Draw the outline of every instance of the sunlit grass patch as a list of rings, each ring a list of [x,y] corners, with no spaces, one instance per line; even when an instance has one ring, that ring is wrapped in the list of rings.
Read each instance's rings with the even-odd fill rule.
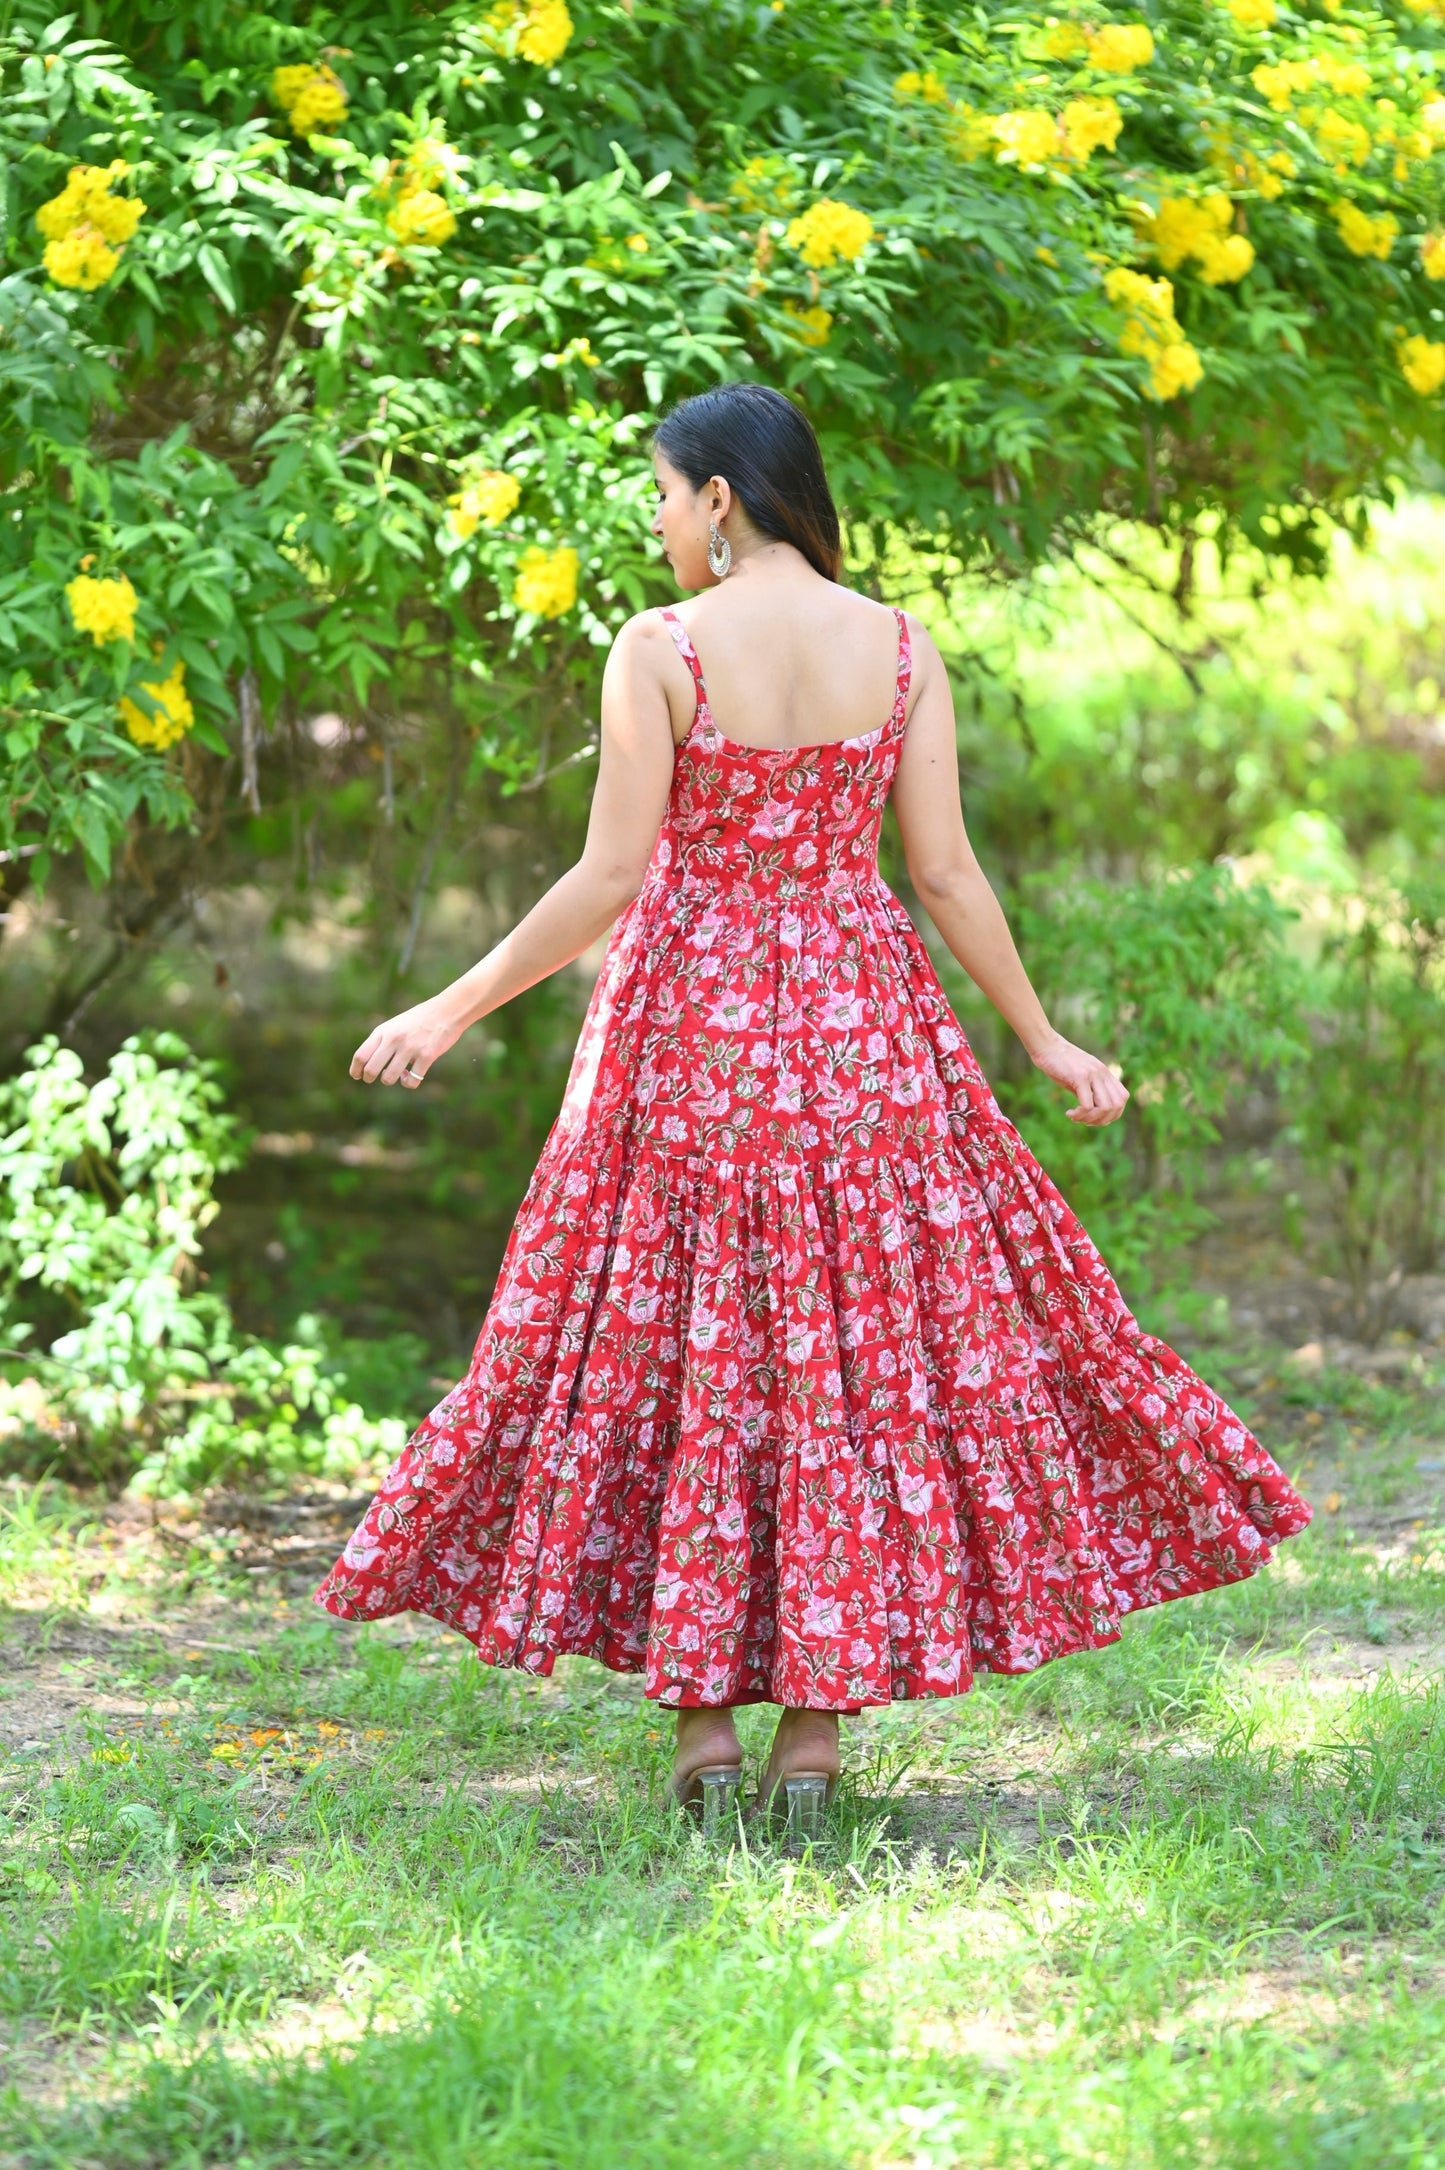
[[[52,2165],[445,2166],[810,2165],[822,2170],[1195,2170],[1424,2170],[1445,2151],[1444,1724],[1436,1659],[1445,1564],[1435,1523],[1385,1499],[1417,1434],[1407,1431],[1351,1463],[1350,1496],[1254,1580],[1127,1619],[1118,1643],[1018,1679],[984,1678],[968,1698],[870,1713],[847,1728],[848,1775],[825,1843],[791,1859],[751,1821],[714,1849],[668,1806],[669,1723],[628,1680],[567,1660],[545,1681],[483,1668],[462,1640],[407,1618],[352,1630],[177,1556],[114,1616],[96,1603],[114,1575],[61,1497],[26,1504],[12,1531],[11,1694],[33,1698],[26,1667],[70,1689],[72,1716],[8,1758],[0,1798],[0,2021],[25,2084],[0,2097],[0,2144],[19,2170]],[[765,1753],[772,1713],[742,1714],[751,1768]]]

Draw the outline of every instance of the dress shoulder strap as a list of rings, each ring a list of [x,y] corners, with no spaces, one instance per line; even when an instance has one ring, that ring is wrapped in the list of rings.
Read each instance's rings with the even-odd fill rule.
[[[672,609],[663,606],[658,613],[667,625],[679,653],[687,663],[695,684],[697,705],[701,709],[707,709],[707,695],[700,662],[686,627]]]
[[[893,718],[896,723],[901,722],[905,714],[912,676],[912,655],[911,636],[905,611],[894,605],[894,614],[898,629],[898,651]]]

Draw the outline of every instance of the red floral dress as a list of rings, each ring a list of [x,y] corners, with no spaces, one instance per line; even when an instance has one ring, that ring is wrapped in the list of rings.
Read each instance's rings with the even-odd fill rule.
[[[486,1661],[546,1674],[562,1651],[645,1676],[645,1693],[670,1706],[772,1702],[843,1710],[966,1691],[977,1669],[1017,1672],[1116,1638],[1121,1614],[1249,1576],[1311,1512],[1241,1422],[1173,1350],[1138,1327],[1087,1234],[993,1100],[909,914],[877,873],[878,828],[904,739],[911,650],[902,612],[894,708],[873,731],[820,746],[762,750],[724,737],[713,723],[698,661],[680,620],[663,612],[696,681],[697,701],[644,887],[616,925],[586,1014],[561,1109],[524,1195],[468,1374],[419,1425],[316,1598],[348,1619],[426,1611],[470,1638]]]

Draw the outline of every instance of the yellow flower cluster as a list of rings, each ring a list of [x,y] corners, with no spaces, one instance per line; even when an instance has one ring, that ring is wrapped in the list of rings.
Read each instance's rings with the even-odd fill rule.
[[[1342,240],[1349,251],[1359,257],[1373,256],[1383,260],[1389,257],[1399,230],[1398,221],[1389,213],[1370,215],[1351,202],[1341,199],[1330,206]]]
[[[1251,71],[1251,80],[1273,109],[1282,112],[1289,110],[1294,95],[1308,93],[1323,85],[1337,96],[1364,96],[1372,86],[1369,69],[1362,63],[1337,60],[1328,55],[1259,65]]]
[[[1268,204],[1283,195],[1285,182],[1293,180],[1297,169],[1288,151],[1275,151],[1267,158],[1261,158],[1245,144],[1235,142],[1231,136],[1222,133],[1209,138],[1209,163],[1221,172],[1235,191],[1249,188],[1256,189]]]
[[[130,171],[126,161],[115,160],[105,167],[78,165],[70,168],[65,188],[36,211],[36,226],[47,244],[43,256],[44,267],[56,285],[90,291],[105,283],[117,269],[125,243],[131,239],[147,207],[139,198],[114,196],[112,187]]]
[[[994,119],[990,130],[998,162],[1025,165],[1043,165],[1058,154],[1061,144],[1059,122],[1053,114],[1043,107],[1005,112]]]
[[[185,665],[177,659],[166,679],[158,682],[142,682],[142,691],[150,696],[156,707],[151,714],[127,695],[119,702],[119,717],[134,743],[162,750],[182,738],[192,727],[195,720],[193,707],[184,687]]]
[[[965,161],[970,161],[992,150],[995,144],[995,116],[982,112],[960,101],[953,106],[945,132],[947,142],[956,156]]]
[[[1193,388],[1204,374],[1197,351],[1185,338],[1174,316],[1172,283],[1166,279],[1153,279],[1122,267],[1110,271],[1103,282],[1107,297],[1125,311],[1125,324],[1118,343],[1122,352],[1148,362],[1152,395],[1163,402]]]
[[[1426,235],[1422,240],[1420,246],[1421,266],[1426,276],[1432,280],[1445,279],[1445,234],[1436,233]]]
[[[1123,125],[1123,114],[1113,97],[1083,97],[1069,101],[1057,117],[1044,108],[1020,109],[992,117],[960,109],[953,134],[954,147],[963,158],[974,157],[991,146],[997,163],[1040,166],[1055,162],[1084,164],[1095,149],[1113,150]]]
[[[580,561],[576,550],[566,545],[552,550],[534,544],[524,551],[518,565],[512,599],[520,610],[547,618],[556,618],[566,614],[576,603]]]
[[[1373,148],[1373,141],[1369,131],[1362,123],[1327,106],[1312,121],[1317,146],[1321,154],[1340,170],[1349,164],[1361,166],[1367,162]]]
[[[1043,51],[1052,58],[1067,62],[1087,53],[1088,66],[1099,72],[1129,73],[1148,64],[1154,55],[1154,40],[1148,26],[1142,23],[1112,23],[1094,27],[1049,19],[1043,41]]]
[[[73,621],[78,631],[90,634],[96,646],[115,640],[133,641],[137,598],[133,585],[124,574],[97,579],[81,573],[68,583],[65,590]]]
[[[824,197],[818,199],[789,224],[785,238],[789,246],[797,249],[804,263],[815,269],[827,268],[840,261],[854,262],[873,236],[876,229],[867,214],[844,202]]]
[[[1277,19],[1278,11],[1276,0],[1228,0],[1228,10],[1237,25],[1243,29],[1253,31],[1264,31],[1272,27]]]
[[[947,88],[937,73],[931,69],[922,73],[911,70],[902,72],[893,83],[893,95],[900,101],[919,99],[929,103],[946,103],[948,98]]]
[[[303,138],[336,127],[346,118],[348,110],[347,94],[339,78],[327,64],[318,62],[276,67],[271,78],[272,95],[285,113],[295,134]]]
[[[1083,164],[1095,149],[1113,150],[1122,127],[1123,114],[1112,96],[1072,99],[1064,107],[1060,122],[1065,152],[1071,158]]]
[[[389,232],[402,245],[418,243],[440,247],[456,232],[457,219],[440,190],[445,183],[455,179],[458,167],[457,155],[446,143],[425,137],[412,145],[401,165],[395,200],[386,220]]]
[[[1099,28],[1085,30],[1089,67],[1102,72],[1131,73],[1147,65],[1154,56],[1154,39],[1146,24],[1136,23],[1109,23]]]
[[[827,342],[834,320],[832,313],[820,306],[805,307],[792,300],[785,300],[782,307],[792,321],[793,335],[806,347],[820,347]]]
[[[416,189],[401,194],[388,216],[387,226],[394,238],[403,245],[419,243],[439,248],[455,233],[457,224],[454,213],[441,195],[429,189]]]
[[[1397,352],[1402,373],[1413,390],[1426,397],[1437,391],[1445,381],[1445,343],[1431,341],[1418,333],[1403,340]]]
[[[562,57],[573,35],[574,23],[563,0],[498,0],[486,17],[485,28],[491,41],[536,66],[549,67]]]
[[[612,273],[617,273],[632,268],[629,261],[648,254],[650,245],[646,235],[639,232],[624,237],[621,241],[612,236],[603,236],[585,260],[587,268]]]
[[[1139,220],[1139,229],[1167,271],[1191,260],[1199,265],[1201,278],[1209,285],[1233,284],[1248,272],[1256,258],[1253,246],[1245,236],[1231,231],[1233,207],[1227,195],[1215,192],[1200,199],[1165,198],[1152,218]]]
[[[516,478],[500,470],[489,469],[479,471],[466,480],[462,489],[448,498],[450,526],[460,539],[468,539],[480,524],[497,527],[515,510],[521,495],[520,485]]]
[[[758,155],[749,160],[729,181],[729,194],[746,215],[782,214],[791,210],[798,197],[799,185],[797,175],[785,159],[774,155]]]

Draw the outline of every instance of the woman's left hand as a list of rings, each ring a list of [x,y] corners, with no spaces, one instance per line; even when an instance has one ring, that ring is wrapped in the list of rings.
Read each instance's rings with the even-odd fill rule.
[[[376,1026],[352,1056],[350,1077],[366,1083],[400,1084],[407,1089],[417,1089],[433,1063],[455,1043],[465,1028],[441,997],[434,997]]]
[[[1131,1096],[1113,1070],[1102,1061],[1057,1034],[1031,1057],[1044,1074],[1075,1094],[1079,1106],[1068,1111],[1069,1120],[1098,1127],[1114,1122],[1122,1113]]]

